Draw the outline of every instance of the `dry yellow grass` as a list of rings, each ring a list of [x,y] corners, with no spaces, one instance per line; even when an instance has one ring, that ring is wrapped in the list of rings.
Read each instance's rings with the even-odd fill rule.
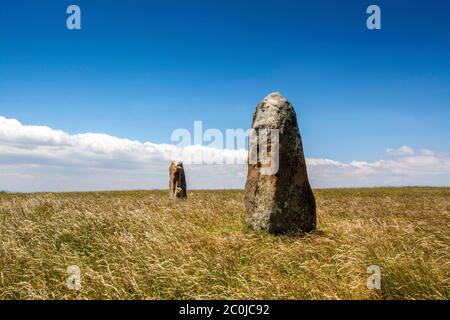
[[[0,193],[0,299],[449,299],[450,246],[450,189],[428,188],[315,190],[318,209],[318,232],[301,238],[283,236],[278,237],[248,230],[243,226],[243,191],[190,191],[188,201],[171,201],[165,191],[102,192],[94,193],[46,193],[25,195]],[[368,265],[380,265],[382,274],[382,290],[369,290],[366,286]],[[82,291],[73,291],[66,288],[67,268],[71,265],[78,265],[81,270]]]

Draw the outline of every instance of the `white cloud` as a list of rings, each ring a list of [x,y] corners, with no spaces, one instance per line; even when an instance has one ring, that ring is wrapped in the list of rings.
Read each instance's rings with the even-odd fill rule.
[[[386,149],[386,153],[391,156],[405,156],[412,155],[416,152],[411,148],[409,147],[404,145],[397,149],[390,148]]]
[[[49,190],[64,191],[72,190],[135,189],[166,188],[168,179],[168,162],[173,159],[181,160],[190,165],[186,167],[187,174],[190,174],[189,184],[190,188],[241,188],[245,169],[246,150],[220,150],[197,145],[179,148],[173,145],[134,141],[127,139],[123,139],[104,134],[90,133],[71,135],[62,131],[43,126],[23,125],[17,120],[0,117],[0,190],[23,191]],[[217,158],[232,165],[212,165]],[[199,156],[209,165],[196,165]]]
[[[400,153],[388,160],[378,160],[373,162],[359,161],[353,161],[348,164],[326,159],[307,159],[307,164],[312,185],[318,187],[352,187],[361,186],[365,187],[372,186],[405,186],[409,185],[446,186],[450,185],[450,157],[445,154],[437,154],[429,150],[423,150],[417,155],[412,148],[406,147],[411,150],[407,155]]]
[[[423,149],[419,152],[423,155],[428,156],[434,156],[435,154],[434,152],[428,149]]]
[[[182,160],[188,163],[201,154],[205,162],[210,163],[216,158],[225,159],[225,163],[242,163],[229,165],[197,165],[193,164],[185,166],[190,188],[243,188],[246,175],[245,150],[222,150],[201,146],[190,146],[182,149],[170,144],[157,144],[123,139],[104,134],[90,133],[71,135],[62,131],[43,126],[24,125],[13,119],[7,119],[0,116],[0,190],[17,191],[60,191],[167,188],[168,162],[172,159]],[[408,146],[403,146],[398,149],[386,149],[389,159],[371,162],[359,161],[344,163],[327,159],[307,159],[309,175],[313,187],[337,187],[403,185],[448,185],[450,180],[450,159],[448,155],[437,153],[427,149],[416,152]]]

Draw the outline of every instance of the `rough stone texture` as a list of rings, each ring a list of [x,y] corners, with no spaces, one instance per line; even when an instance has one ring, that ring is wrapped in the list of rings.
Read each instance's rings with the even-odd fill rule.
[[[182,162],[178,161],[171,161],[169,168],[169,178],[170,176],[169,185],[169,192],[171,197],[176,198],[187,198],[187,194],[186,181],[184,169]]]
[[[316,228],[316,210],[315,199],[308,180],[307,171],[303,148],[296,116],[293,106],[282,96],[277,92],[269,95],[257,106],[254,114],[252,127],[255,131],[259,142],[261,138],[260,129],[274,130],[279,129],[279,160],[278,171],[271,175],[263,175],[262,171],[267,164],[261,163],[258,155],[258,163],[251,163],[250,158],[251,150],[249,155],[248,173],[244,196],[247,226],[259,230],[264,230],[273,234],[299,234],[312,231]],[[251,143],[250,150],[257,147]]]

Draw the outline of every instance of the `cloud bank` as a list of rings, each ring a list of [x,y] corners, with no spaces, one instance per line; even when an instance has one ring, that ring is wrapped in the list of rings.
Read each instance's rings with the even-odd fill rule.
[[[27,192],[34,191],[77,191],[100,190],[149,189],[163,189],[167,187],[168,163],[172,158],[192,164],[186,167],[189,188],[244,188],[247,168],[244,163],[247,155],[245,150],[218,149],[197,145],[179,148],[174,145],[135,141],[97,133],[70,134],[44,126],[25,125],[14,119],[8,119],[0,116],[0,190]],[[386,159],[371,162],[359,161],[344,163],[328,159],[307,159],[309,175],[313,187],[347,187],[421,185],[448,185],[450,180],[450,156],[425,149],[416,151],[406,145],[396,149],[386,149]],[[200,154],[207,164],[199,165],[191,161]],[[214,161],[219,158],[224,160],[228,164],[214,165]]]

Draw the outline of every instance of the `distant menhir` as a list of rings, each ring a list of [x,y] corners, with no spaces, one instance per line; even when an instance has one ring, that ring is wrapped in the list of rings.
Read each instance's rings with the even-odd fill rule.
[[[172,198],[187,198],[186,179],[184,169],[182,162],[178,161],[171,161],[169,168],[169,193]]]

